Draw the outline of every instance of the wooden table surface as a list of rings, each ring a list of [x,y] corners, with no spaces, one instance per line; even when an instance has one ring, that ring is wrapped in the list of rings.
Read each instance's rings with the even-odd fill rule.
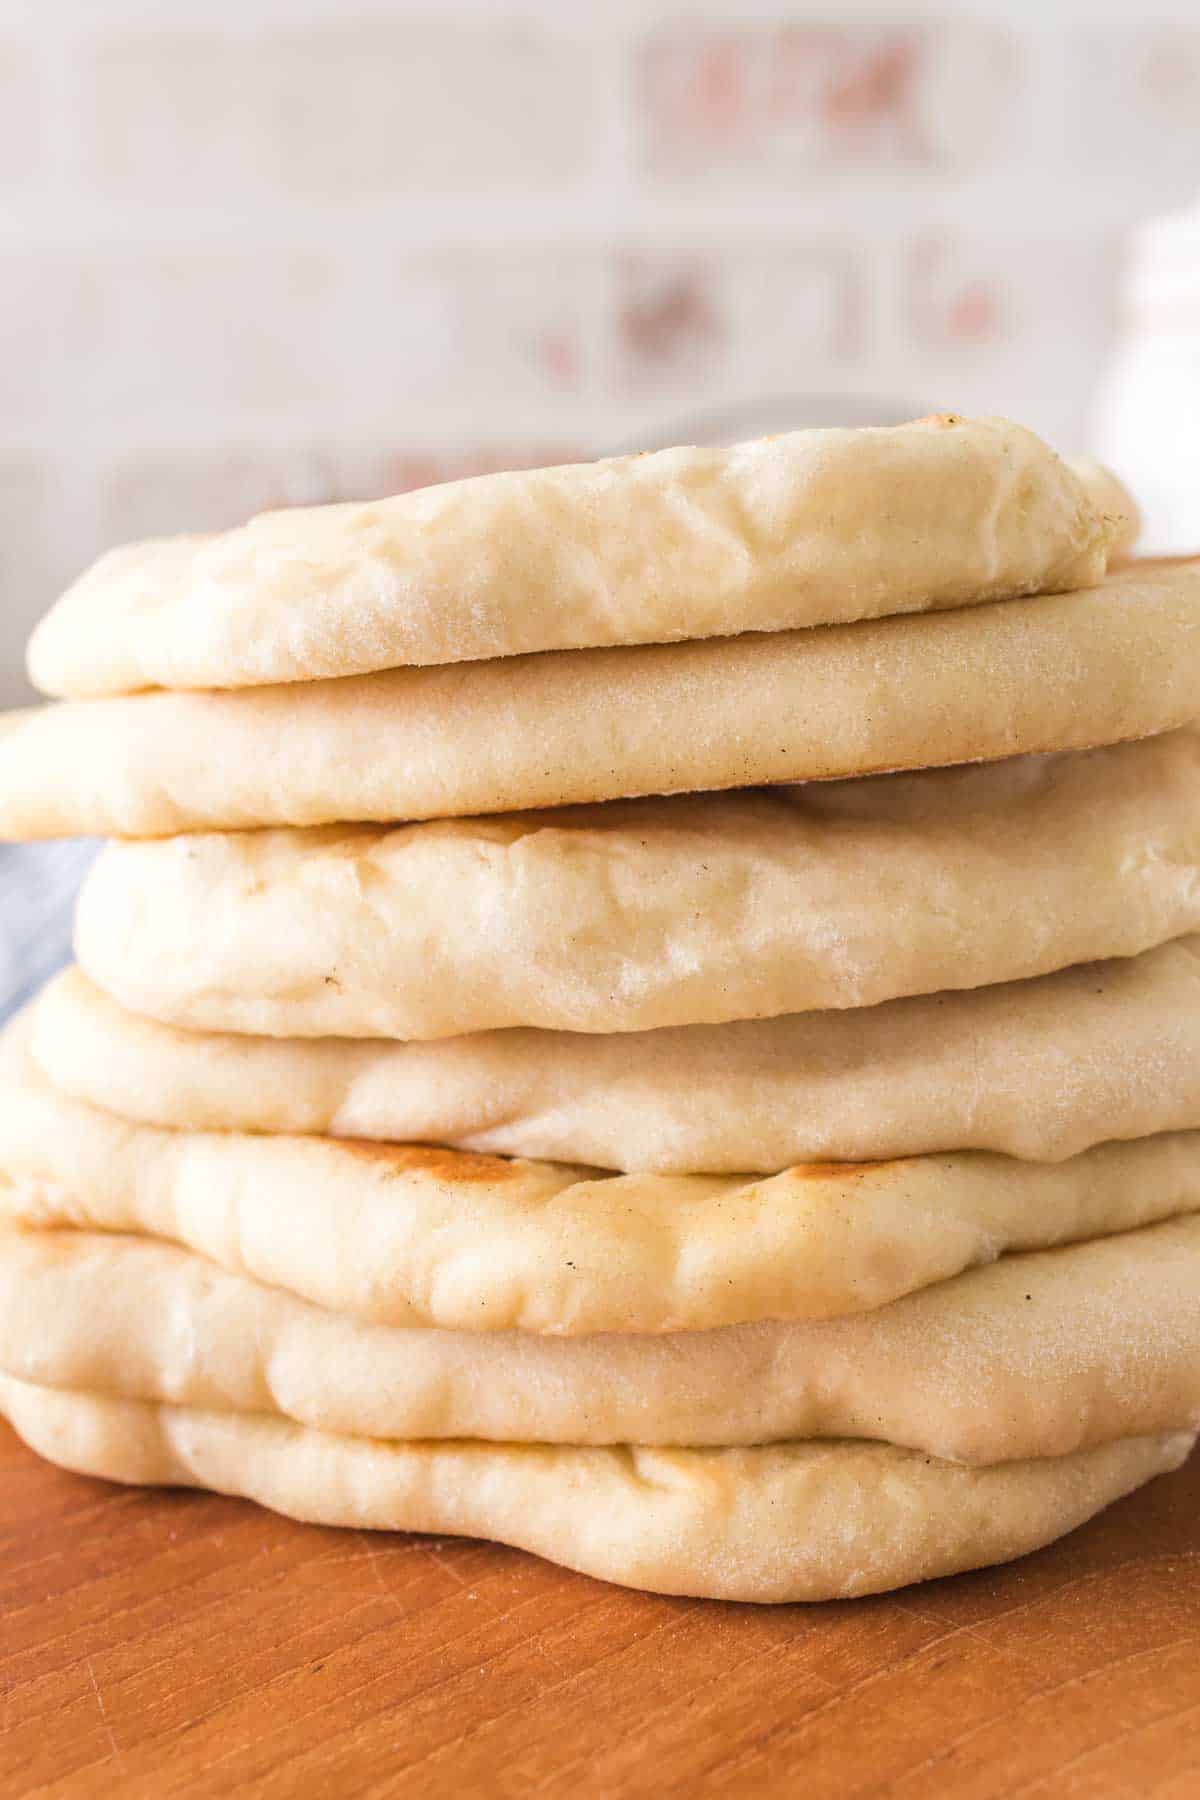
[[[469,1541],[374,1537],[293,1525],[240,1502],[183,1493],[147,1493],[65,1475],[40,1463],[0,1425],[0,1794],[271,1796],[675,1795],[803,1793],[806,1800],[1096,1796],[1196,1800],[1200,1786],[1200,1456],[1055,1547],[1013,1565],[870,1600],[808,1608],[758,1608],[638,1595],[566,1573],[526,1555]]]

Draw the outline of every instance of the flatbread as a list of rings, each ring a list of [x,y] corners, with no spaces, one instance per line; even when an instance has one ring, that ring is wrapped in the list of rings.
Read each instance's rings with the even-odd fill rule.
[[[753,1449],[689,1450],[392,1443],[338,1436],[264,1417],[206,1412],[37,1388],[2,1377],[0,1407],[31,1448],[71,1471],[129,1483],[197,1487],[246,1497],[303,1521],[361,1529],[397,1529],[494,1538],[602,1579],[661,1592],[763,1603],[848,1598],[1019,1556],[1062,1535],[1153,1476],[1180,1467],[1195,1439],[1186,1433],[1126,1440],[1073,1455],[969,1469],[891,1447],[856,1443],[798,1444]]]
[[[157,693],[74,703],[11,715],[0,731],[0,835],[19,839],[71,835],[154,836],[211,829],[445,818],[610,799],[843,776],[1101,745],[1169,730],[1194,718],[1200,677],[1200,559],[1176,563],[1132,562],[1089,591],[855,625],[637,648],[571,651],[222,693]]]
[[[563,1165],[482,1157],[446,1150],[321,1139],[168,1132],[136,1126],[58,1095],[33,1066],[24,1019],[0,1047],[0,1213],[34,1227],[77,1226],[146,1234],[189,1246],[221,1266],[368,1322],[491,1332],[515,1329],[570,1335],[602,1331],[670,1332],[777,1318],[829,1317],[871,1308],[1010,1251],[1064,1245],[1200,1209],[1200,1132],[1100,1146],[1066,1162],[1043,1166],[973,1152],[872,1164],[804,1164],[773,1177],[598,1175]]]
[[[371,1438],[722,1446],[811,1438],[874,1438],[976,1465],[1074,1452],[1105,1441],[1200,1426],[1200,1218],[1194,1216],[1070,1248],[1013,1256],[864,1314],[821,1322],[772,1322],[666,1335],[602,1334],[571,1338],[387,1327],[350,1320],[214,1266],[191,1252],[148,1239],[85,1232],[0,1230],[0,1371],[42,1385],[225,1411],[273,1413],[322,1430]]]
[[[660,1173],[767,1173],[813,1159],[872,1160],[948,1150],[985,1149],[1036,1161],[1059,1161],[1103,1141],[1200,1128],[1200,934],[1125,959],[1084,965],[1022,982],[888,1002],[872,1008],[610,1035],[511,1029],[421,1043],[339,1039],[276,1039],[184,1031],[125,1011],[74,968],[50,984],[35,1010],[33,1048],[39,1066],[60,1091],[131,1120],[172,1129],[300,1134],[447,1144],[461,1149]]]
[[[1068,465],[1085,489],[1094,507],[1106,520],[1110,533],[1108,559],[1110,564],[1129,559],[1142,532],[1144,522],[1140,508],[1133,496],[1113,471],[1092,458],[1073,458]]]
[[[335,677],[413,664],[442,664],[553,649],[651,643],[800,627],[1088,586],[1101,578],[1119,519],[1109,493],[1096,509],[1083,482],[1030,433],[1003,420],[938,417],[892,428],[802,431],[724,449],[680,448],[588,464],[483,476],[377,502],[271,513],[225,535],[151,542],[109,553],[70,590],[35,634],[29,661],[35,683],[49,693],[88,697],[147,688],[235,687]]]
[[[1101,752],[772,791],[700,796],[405,828],[226,834],[110,847],[91,872],[78,905],[78,959],[93,981],[130,1010],[188,1028],[287,1037],[326,1036],[427,1039],[513,1026],[610,1033],[868,1005],[905,995],[996,984],[1102,958],[1132,955],[1200,928],[1200,732],[1188,731]]]

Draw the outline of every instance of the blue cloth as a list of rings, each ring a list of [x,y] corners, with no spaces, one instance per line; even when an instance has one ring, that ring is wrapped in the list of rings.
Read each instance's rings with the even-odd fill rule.
[[[28,846],[0,845],[0,1021],[6,1020],[70,959],[74,904],[80,884],[99,847],[93,841],[79,840]]]

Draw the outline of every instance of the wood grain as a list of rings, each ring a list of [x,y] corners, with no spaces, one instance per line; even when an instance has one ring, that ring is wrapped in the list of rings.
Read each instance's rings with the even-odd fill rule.
[[[136,1492],[66,1475],[39,1462],[0,1426],[0,1794],[171,1796],[603,1796],[795,1793],[808,1800],[1117,1797],[1192,1800],[1200,1793],[1200,1463],[1158,1481],[1056,1547],[1013,1565],[872,1600],[810,1608],[763,1609],[637,1595],[566,1573],[527,1555],[465,1541],[377,1537],[297,1526],[220,1497]]]

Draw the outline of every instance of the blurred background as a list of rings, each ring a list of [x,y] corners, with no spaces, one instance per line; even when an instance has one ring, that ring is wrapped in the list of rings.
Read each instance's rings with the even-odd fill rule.
[[[0,11],[0,157],[4,314],[0,375],[0,705],[25,698],[20,651],[29,626],[67,580],[108,544],[141,535],[230,524],[264,507],[393,491],[470,472],[795,423],[898,417],[935,409],[1002,411],[1034,426],[1066,452],[1095,448],[1123,465],[1149,499],[1154,541],[1175,542],[1200,476],[1200,223],[1186,214],[1200,189],[1200,12],[1194,0],[1157,0],[1148,8],[1086,0],[915,8],[894,3],[672,7],[633,0],[425,0],[174,0],[6,0]]]

